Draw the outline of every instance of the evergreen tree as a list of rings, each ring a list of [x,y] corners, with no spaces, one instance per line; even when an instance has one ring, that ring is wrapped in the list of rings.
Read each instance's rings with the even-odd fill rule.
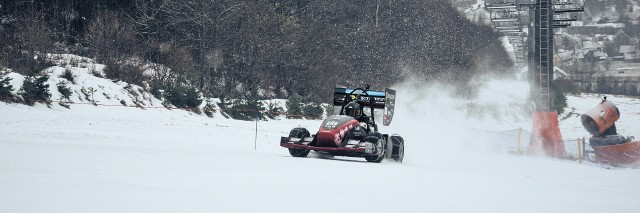
[[[276,102],[271,101],[267,103],[265,107],[266,111],[266,116],[270,118],[270,119],[274,119],[278,116],[282,114],[283,110]]]
[[[69,100],[72,93],[71,89],[68,86],[64,81],[62,81],[57,84],[56,85],[60,94],[61,94],[64,99]]]
[[[312,103],[305,105],[303,108],[303,114],[306,118],[311,119],[318,119],[322,117],[323,113],[323,108],[321,105],[313,103]]]
[[[0,100],[8,100],[13,96],[11,92],[13,90],[13,86],[8,83],[13,79],[8,77],[6,78],[2,78],[2,80],[0,80]]]
[[[255,86],[250,86],[250,87],[245,95],[246,104],[247,112],[247,117],[253,117],[262,120],[264,116],[264,113],[265,109],[263,103],[259,100],[259,96],[257,86],[253,85]]]
[[[230,109],[232,105],[232,102],[227,98],[225,94],[221,94],[220,97],[220,102],[216,104],[218,105],[218,106],[221,110],[222,115],[226,118],[230,118],[232,116],[229,114],[230,112],[229,108]]]
[[[18,94],[21,95],[24,101],[28,105],[33,106],[37,102],[43,102],[49,104],[49,98],[52,96],[49,92],[49,85],[45,83],[49,80],[49,76],[45,75],[37,78],[35,77],[26,77],[20,90]]]
[[[257,87],[250,86],[247,90],[242,96],[242,97],[234,100],[232,106],[227,110],[229,115],[234,119],[245,120],[252,120],[256,119],[264,120],[264,113],[265,109],[262,103],[259,99],[258,93],[257,91]]]
[[[189,108],[193,109],[199,107],[202,103],[203,100],[195,86],[191,85],[183,81],[175,82],[168,87],[165,94],[165,99],[175,106],[179,108]]]
[[[566,94],[576,94],[580,92],[580,91],[576,84],[572,81],[566,78],[559,78],[551,81],[550,87],[552,95],[552,101],[553,105],[552,107],[558,114],[562,114],[567,106],[567,101]]]
[[[302,96],[295,92],[293,92],[289,97],[288,101],[286,102],[288,118],[299,118],[298,116],[302,114]]]

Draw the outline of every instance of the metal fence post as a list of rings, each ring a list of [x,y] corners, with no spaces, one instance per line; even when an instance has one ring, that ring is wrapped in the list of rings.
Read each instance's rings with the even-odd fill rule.
[[[259,111],[257,112],[256,113],[256,118],[255,131],[254,146],[254,150],[257,150],[257,137],[258,129],[258,125],[259,113],[260,115]]]

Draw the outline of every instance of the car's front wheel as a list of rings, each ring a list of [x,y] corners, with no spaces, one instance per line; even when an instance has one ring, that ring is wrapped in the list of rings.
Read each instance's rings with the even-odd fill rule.
[[[305,128],[295,128],[290,131],[289,136],[291,138],[300,138],[301,140],[305,138],[305,137],[309,137],[310,135],[309,131]],[[309,154],[310,150],[306,149],[302,149],[288,148],[289,152],[291,156],[296,157],[305,157]]]
[[[374,143],[376,147],[376,153],[368,155],[365,156],[365,158],[368,162],[372,162],[379,163],[385,158],[386,146],[386,141],[382,138],[371,136],[365,137],[365,141]]]

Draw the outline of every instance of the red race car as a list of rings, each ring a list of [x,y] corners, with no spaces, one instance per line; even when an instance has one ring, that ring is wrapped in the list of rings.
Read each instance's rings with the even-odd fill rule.
[[[334,97],[334,107],[340,107],[339,115],[333,115],[324,120],[316,134],[312,134],[305,128],[293,128],[288,137],[281,137],[280,146],[287,148],[292,157],[306,157],[312,149],[321,156],[336,156],[363,157],[369,162],[380,162],[386,158],[398,162],[402,162],[404,155],[404,141],[402,137],[396,134],[390,135],[378,132],[378,127],[375,121],[374,109],[384,109],[383,116],[383,125],[388,126],[392,121],[395,102],[395,90],[389,89],[382,91],[369,90],[369,84],[364,88],[351,89],[345,88],[335,88]]]

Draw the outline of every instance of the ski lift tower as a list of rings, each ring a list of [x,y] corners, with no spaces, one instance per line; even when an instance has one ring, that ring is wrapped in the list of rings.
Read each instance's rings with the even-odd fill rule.
[[[571,26],[571,22],[577,20],[577,16],[571,16],[571,13],[582,12],[584,7],[578,5],[574,0],[537,0],[535,6],[533,23],[534,27],[533,31],[534,41],[533,49],[534,53],[534,67],[529,69],[532,82],[531,97],[535,104],[536,111],[552,111],[554,102],[551,97],[550,83],[553,79],[554,66],[553,62],[554,52],[553,46],[554,29]]]
[[[553,79],[553,58],[554,54],[553,45],[554,28],[563,28],[571,25],[571,22],[577,20],[576,16],[571,16],[572,13],[581,12],[584,10],[584,6],[578,6],[577,0],[485,0],[485,8],[490,11],[490,16],[496,30],[506,35],[509,39],[510,43],[514,44],[516,55],[516,63],[524,63],[524,59],[527,58],[528,62],[529,79],[531,83],[530,97],[534,105],[535,111],[552,111],[553,107],[553,102],[551,96],[550,84]],[[526,42],[523,37],[524,28],[527,28],[527,34]],[[523,56],[526,52],[527,57]]]
[[[513,24],[505,24],[501,22],[508,22],[501,14],[517,15],[519,21],[522,12],[528,12],[529,23],[526,24],[527,30],[527,41],[523,43],[527,48],[528,69],[530,85],[530,98],[533,104],[533,121],[532,138],[529,152],[536,152],[537,150],[531,151],[531,147],[541,146],[547,155],[559,157],[565,154],[562,138],[560,134],[557,114],[553,109],[553,101],[550,84],[553,79],[554,70],[553,59],[554,54],[553,45],[554,28],[570,26],[577,18],[566,15],[576,12],[581,12],[584,8],[580,6],[573,0],[485,0],[485,8],[491,11],[493,24],[499,32],[510,33],[515,31]],[[520,33],[525,26],[519,25]]]

